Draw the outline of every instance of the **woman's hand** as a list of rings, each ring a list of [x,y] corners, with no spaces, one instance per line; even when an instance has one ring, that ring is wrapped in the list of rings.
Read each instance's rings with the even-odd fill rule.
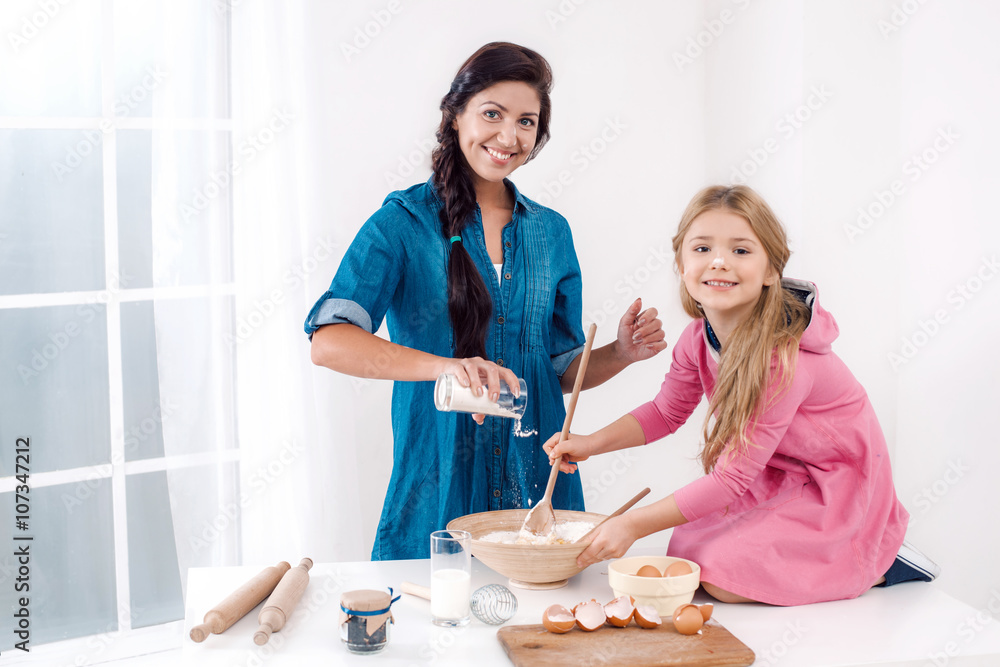
[[[444,367],[440,373],[453,374],[461,386],[471,388],[474,395],[480,396],[486,391],[490,399],[495,402],[499,397],[501,379],[509,386],[515,397],[520,395],[520,382],[516,375],[510,369],[499,366],[495,363],[478,357],[445,360]],[[484,423],[484,414],[472,414],[473,419],[480,425]]]
[[[657,317],[657,311],[654,307],[641,312],[642,304],[641,299],[636,299],[623,316],[619,323],[617,340],[618,354],[630,362],[640,361],[651,358],[667,347],[661,321]]]
[[[600,561],[623,556],[632,545],[641,535],[634,529],[629,511],[619,516],[609,519],[595,530],[591,537],[591,544],[580,555],[577,559],[577,565],[583,568]]]
[[[559,442],[560,433],[556,433],[543,444],[544,451],[549,455],[550,461],[560,459],[560,471],[571,474],[575,472],[578,467],[571,462],[582,461],[597,453],[593,440],[593,436],[571,435],[565,440]]]

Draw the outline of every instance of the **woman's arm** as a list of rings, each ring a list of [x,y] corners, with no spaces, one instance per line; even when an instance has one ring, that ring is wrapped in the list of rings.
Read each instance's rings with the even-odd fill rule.
[[[313,363],[354,377],[407,381],[433,381],[442,373],[454,374],[462,386],[471,387],[476,394],[485,384],[495,400],[499,393],[499,379],[503,379],[515,392],[519,391],[519,383],[515,374],[509,369],[478,357],[461,359],[441,357],[390,342],[349,323],[323,325],[312,334],[311,357]]]
[[[637,299],[624,314],[619,324],[617,339],[608,345],[592,350],[582,388],[587,389],[600,385],[616,375],[632,363],[653,357],[666,348],[665,335],[655,307],[641,312],[641,299]],[[564,394],[572,391],[582,355],[578,355],[569,365],[560,382]]]

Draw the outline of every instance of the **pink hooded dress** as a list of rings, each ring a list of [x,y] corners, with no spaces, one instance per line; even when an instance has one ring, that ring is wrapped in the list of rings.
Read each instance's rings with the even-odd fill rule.
[[[757,420],[747,457],[725,452],[712,472],[674,492],[681,513],[690,522],[674,528],[667,554],[693,560],[702,567],[702,580],[744,597],[776,605],[796,605],[856,597],[869,589],[890,567],[902,543],[909,515],[896,498],[885,440],[870,401],[861,385],[830,348],[839,332],[834,318],[819,306],[813,283],[785,279],[782,284],[797,291],[812,308],[812,319],[802,337],[792,385]],[[671,367],[656,398],[633,411],[649,443],[676,431],[688,418],[704,396],[711,396],[718,368],[718,355],[708,341],[703,319],[688,325],[675,347]]]

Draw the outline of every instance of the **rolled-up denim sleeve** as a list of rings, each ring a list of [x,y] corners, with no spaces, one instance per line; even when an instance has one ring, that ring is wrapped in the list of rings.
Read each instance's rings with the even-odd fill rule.
[[[345,254],[330,287],[313,306],[306,319],[304,329],[310,338],[317,329],[328,324],[351,323],[371,333],[379,329],[404,269],[400,231],[402,225],[400,216],[410,216],[399,204],[390,201],[375,213],[361,228]]]
[[[585,338],[582,327],[582,276],[568,224],[565,228],[564,244],[560,251],[565,263],[564,274],[557,284],[550,335],[550,357],[554,368],[560,380],[574,359],[583,351]]]
[[[581,345],[567,352],[552,358],[552,363],[559,378],[561,379],[572,362],[584,349],[584,345]]]
[[[367,311],[357,303],[348,299],[336,298],[331,290],[327,290],[317,303],[312,307],[305,324],[305,330],[310,337],[320,327],[328,324],[351,323],[373,334],[372,321]]]

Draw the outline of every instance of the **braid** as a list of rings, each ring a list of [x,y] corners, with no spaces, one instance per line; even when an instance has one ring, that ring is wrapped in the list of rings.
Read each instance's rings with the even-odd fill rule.
[[[464,241],[451,244],[448,268],[448,309],[454,332],[455,344],[454,354],[458,358],[478,356],[486,358],[485,339],[492,311],[492,301],[487,286],[464,245]],[[446,240],[461,234],[473,213],[476,201],[475,192],[458,143],[457,131],[443,121],[437,136],[439,144],[432,153],[432,162],[434,183],[443,205],[439,214],[442,225],[442,235]]]

